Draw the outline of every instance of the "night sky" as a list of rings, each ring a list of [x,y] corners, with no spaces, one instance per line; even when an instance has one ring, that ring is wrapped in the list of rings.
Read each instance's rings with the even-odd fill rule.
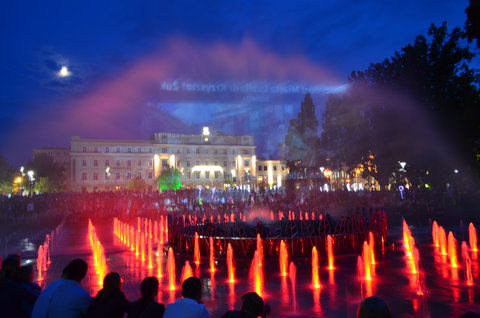
[[[343,91],[350,71],[366,69],[371,62],[379,62],[414,39],[416,35],[426,32],[431,23],[447,21],[449,27],[464,25],[467,0],[433,1],[428,0],[382,1],[298,1],[28,1],[6,0],[0,2],[0,36],[2,43],[0,51],[0,154],[16,166],[25,163],[31,156],[32,147],[68,146],[71,135],[95,138],[147,139],[156,131],[198,133],[200,125],[209,124],[214,130],[254,134],[259,145],[260,157],[272,157],[288,126],[288,120],[296,114],[304,92],[311,91],[320,113],[327,93]],[[65,77],[58,76],[62,66],[66,66],[71,74]]]

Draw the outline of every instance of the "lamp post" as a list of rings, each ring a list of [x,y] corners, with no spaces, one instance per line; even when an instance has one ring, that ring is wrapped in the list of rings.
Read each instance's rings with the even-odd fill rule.
[[[34,171],[30,170],[27,173],[27,174],[29,178],[29,193],[31,197],[32,195],[32,188],[34,180],[35,180],[34,175]]]

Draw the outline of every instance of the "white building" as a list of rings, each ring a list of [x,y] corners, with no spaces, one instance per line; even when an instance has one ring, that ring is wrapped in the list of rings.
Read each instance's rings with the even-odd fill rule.
[[[253,136],[235,136],[218,133],[211,134],[206,126],[200,135],[191,135],[167,133],[156,133],[151,140],[124,140],[71,138],[71,187],[73,191],[113,190],[124,188],[126,183],[136,178],[144,179],[149,190],[157,190],[156,178],[161,174],[162,169],[170,166],[178,169],[181,173],[183,187],[191,187],[204,186],[222,188],[229,185],[236,186],[253,186],[256,182],[256,161],[254,140]]]
[[[257,176],[258,184],[267,187],[277,186],[278,187],[282,186],[284,180],[288,172],[285,162],[280,160],[265,160],[259,159],[257,162]]]

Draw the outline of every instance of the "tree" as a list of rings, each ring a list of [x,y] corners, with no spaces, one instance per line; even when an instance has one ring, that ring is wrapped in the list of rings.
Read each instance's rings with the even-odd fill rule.
[[[0,157],[0,193],[11,193],[13,190],[13,179],[15,175],[15,169],[9,164],[6,161],[1,155]]]
[[[144,179],[137,177],[125,183],[125,187],[127,190],[141,192],[146,190],[147,189],[147,185]]]
[[[42,181],[42,189],[45,190],[40,192],[58,192],[64,190],[66,183],[64,167],[60,164],[54,161],[52,156],[44,153],[40,153],[36,155],[26,164],[25,169],[27,171],[32,170],[37,183],[40,182],[41,178],[47,178]],[[28,182],[28,177],[24,179]]]
[[[354,163],[370,158],[373,165],[378,168],[377,179],[385,187],[394,174],[398,175],[400,161],[407,162],[407,176],[418,184],[427,183],[442,184],[449,171],[453,171],[454,167],[465,161],[473,168],[480,141],[480,104],[477,71],[467,66],[473,55],[466,46],[459,44],[463,32],[457,27],[450,34],[445,23],[439,27],[432,25],[427,36],[419,35],[413,42],[380,63],[371,64],[366,71],[352,73],[349,79],[350,90],[342,96],[329,98],[324,116],[324,124],[322,136],[322,145],[328,150],[332,152],[331,157],[339,164],[345,164],[351,168]]]
[[[465,11],[467,18],[465,22],[465,33],[464,37],[466,37],[471,44],[472,41],[476,41],[477,47],[480,48],[480,0],[470,0],[470,4]]]
[[[304,100],[301,105],[301,109],[296,118],[291,120],[289,129],[285,139],[287,165],[291,172],[314,169],[318,165],[317,148],[319,139],[317,135],[318,123],[315,113],[315,106],[310,94],[306,93]]]
[[[163,169],[160,175],[157,180],[158,184],[159,190],[178,190],[180,189],[182,185],[180,172],[176,168],[170,167],[166,167],[168,168]]]

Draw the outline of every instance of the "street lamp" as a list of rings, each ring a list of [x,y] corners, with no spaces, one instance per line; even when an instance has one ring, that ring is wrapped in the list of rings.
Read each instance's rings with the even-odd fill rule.
[[[34,176],[34,171],[30,170],[27,173],[27,174],[29,178],[29,191],[31,197],[32,195],[32,186],[35,179]]]

